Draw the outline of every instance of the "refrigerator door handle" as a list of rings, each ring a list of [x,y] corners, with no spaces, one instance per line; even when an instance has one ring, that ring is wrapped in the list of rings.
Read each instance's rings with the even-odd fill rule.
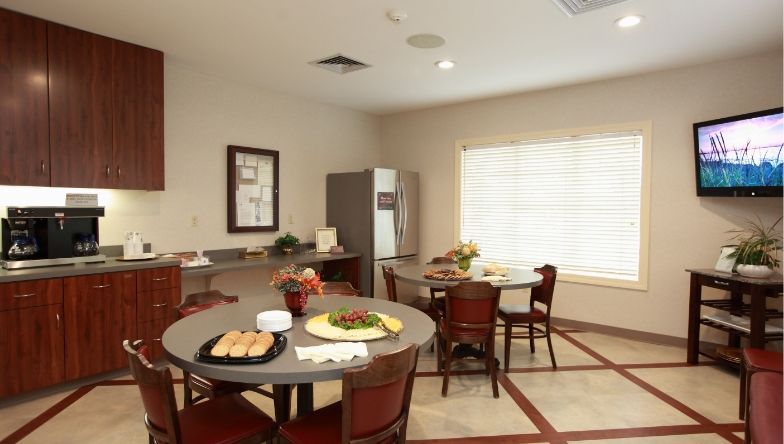
[[[399,243],[402,244],[405,242],[405,235],[406,231],[408,214],[407,201],[405,190],[405,186],[402,180],[400,183],[401,201],[401,218],[400,239]]]
[[[397,254],[399,250],[399,246],[402,241],[401,233],[402,231],[402,216],[403,208],[401,198],[402,200],[402,193],[400,177],[399,178],[399,171],[396,177],[394,206],[395,210],[395,242],[398,247],[396,253]]]

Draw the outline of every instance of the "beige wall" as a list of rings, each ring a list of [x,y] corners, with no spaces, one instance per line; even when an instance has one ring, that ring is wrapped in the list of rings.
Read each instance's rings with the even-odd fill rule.
[[[782,213],[780,198],[698,198],[695,193],[692,123],[782,105],[782,59],[781,52],[713,64],[492,99],[382,117],[382,165],[419,171],[421,179],[421,255],[426,258],[443,254],[454,242],[454,141],[462,139],[649,120],[653,125],[649,287],[647,292],[561,282],[557,285],[554,316],[655,333],[685,337],[689,275],[682,270],[688,267],[713,268],[720,246],[727,243],[726,231],[754,212],[770,221]]]
[[[155,252],[242,247],[250,245],[271,245],[280,233],[262,234],[227,234],[226,229],[226,146],[231,144],[280,150],[280,231],[290,231],[305,241],[315,239],[314,228],[325,225],[326,174],[332,172],[358,171],[378,165],[380,145],[380,118],[372,115],[273,93],[203,75],[167,60],[165,66],[165,139],[166,191],[159,192],[99,190],[101,203],[106,206],[106,216],[100,222],[101,244],[120,244],[124,230],[142,231],[146,242],[151,242]],[[7,205],[64,205],[65,189],[0,186],[0,213],[4,218]],[[250,282],[266,284],[268,278],[234,274],[216,278],[215,286],[230,292],[270,291],[265,284],[260,287],[242,284]],[[194,215],[199,217],[199,227],[191,228],[191,219]],[[289,215],[293,216],[293,224],[289,224]]]

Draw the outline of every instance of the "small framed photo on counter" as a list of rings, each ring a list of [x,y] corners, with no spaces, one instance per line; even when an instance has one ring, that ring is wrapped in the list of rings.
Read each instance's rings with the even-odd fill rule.
[[[330,252],[330,248],[337,245],[336,228],[332,227],[327,228],[316,228],[316,252]]]

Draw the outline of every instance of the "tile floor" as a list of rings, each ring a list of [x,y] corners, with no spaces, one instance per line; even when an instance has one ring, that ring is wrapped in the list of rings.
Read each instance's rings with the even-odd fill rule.
[[[427,350],[421,350],[408,427],[409,442],[418,443],[561,443],[574,442],[630,444],[645,443],[658,444],[742,442],[743,425],[737,418],[738,376],[733,372],[717,365],[686,366],[684,349],[633,341],[595,333],[560,330],[552,340],[559,366],[555,372],[551,369],[545,341],[537,341],[537,353],[531,354],[526,340],[517,340],[513,343],[510,374],[499,373],[500,399],[493,399],[488,376],[484,375],[481,364],[466,362],[455,367],[459,374],[451,378],[448,398],[440,396],[441,377],[436,374],[435,356]],[[137,389],[126,375],[107,381],[0,408],[0,443],[146,443],[147,435],[142,420],[143,410]],[[340,399],[340,381],[314,384],[315,407],[322,406]],[[253,393],[245,393],[246,397],[269,414],[273,412],[271,400]],[[174,388],[181,406],[181,390],[179,384]],[[496,350],[503,350],[500,336]],[[181,378],[181,373],[175,370],[174,377]]]

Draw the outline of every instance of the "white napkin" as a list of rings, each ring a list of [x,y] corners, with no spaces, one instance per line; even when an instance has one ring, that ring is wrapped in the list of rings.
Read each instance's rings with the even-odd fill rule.
[[[511,278],[504,276],[491,275],[489,276],[485,276],[481,278],[482,281],[495,282],[511,281]]]
[[[368,356],[367,345],[363,342],[339,342],[307,347],[295,347],[298,360],[303,360],[310,359],[317,363],[322,363],[330,360],[334,362],[338,362],[351,360],[355,356],[365,357]]]

